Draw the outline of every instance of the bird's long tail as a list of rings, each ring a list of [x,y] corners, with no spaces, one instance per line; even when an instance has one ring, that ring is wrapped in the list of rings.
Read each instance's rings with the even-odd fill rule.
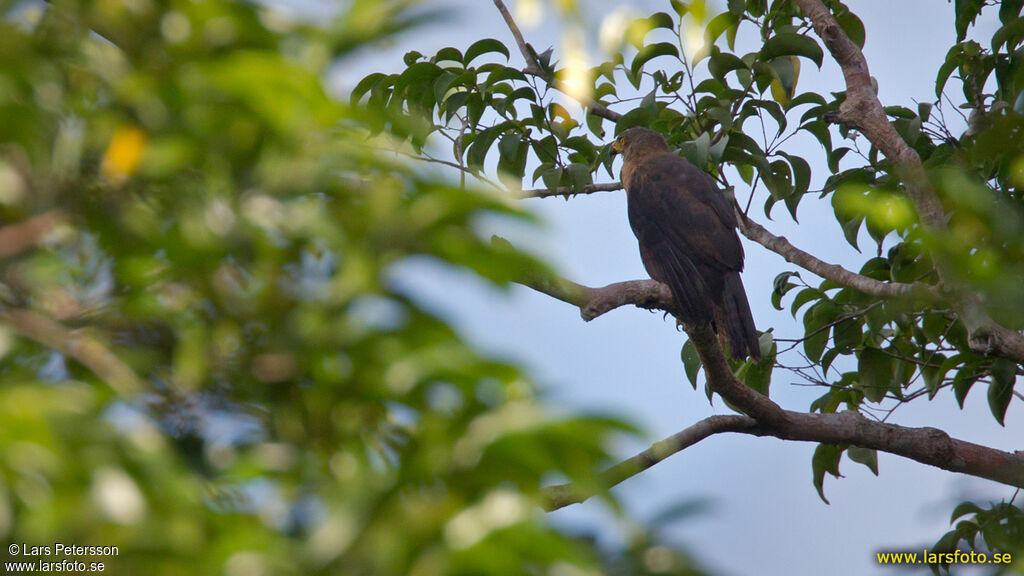
[[[758,337],[744,288],[738,271],[726,274],[723,290],[722,309],[722,321],[729,343],[731,355],[735,360],[742,360],[748,355],[755,360],[761,359]]]

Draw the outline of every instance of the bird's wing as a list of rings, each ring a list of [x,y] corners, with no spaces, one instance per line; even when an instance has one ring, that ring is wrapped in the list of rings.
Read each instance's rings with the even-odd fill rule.
[[[695,264],[717,269],[741,271],[743,267],[743,249],[735,230],[736,218],[733,209],[710,177],[682,158],[667,154],[646,161],[636,167],[627,186],[631,213],[635,210],[650,230],[669,241],[671,245],[683,248]]]
[[[639,241],[645,264],[653,278],[668,284],[683,312],[693,320],[710,320],[712,301],[720,300],[725,272],[743,270],[743,250],[735,231],[735,217],[729,204],[709,177],[685,160],[673,155],[664,155],[642,162],[634,168],[627,185],[630,223]]]

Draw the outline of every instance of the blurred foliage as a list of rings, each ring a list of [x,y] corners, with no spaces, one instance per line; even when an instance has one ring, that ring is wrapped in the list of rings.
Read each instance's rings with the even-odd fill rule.
[[[410,51],[401,72],[370,74],[359,83],[351,97],[382,113],[375,129],[404,135],[415,150],[430,150],[466,173],[491,181],[495,175],[514,188],[538,186],[566,195],[581,191],[603,173],[616,179],[606,141],[627,128],[640,125],[659,130],[677,152],[712,175],[745,214],[756,204],[769,219],[780,204],[795,222],[802,203],[826,200],[849,245],[857,251],[867,250],[856,272],[883,282],[920,283],[940,288],[935,261],[948,262],[954,283],[976,294],[994,321],[1014,331],[1024,328],[1024,21],[1019,0],[954,2],[956,41],[937,70],[932,102],[905,102],[883,108],[899,135],[919,154],[949,218],[949,229],[940,234],[923,228],[888,159],[852,127],[836,123],[846,93],[800,90],[801,67],[824,65],[825,51],[809,22],[792,1],[734,0],[716,3],[669,0],[659,12],[643,15],[619,9],[591,23],[574,3],[558,3],[572,21],[599,28],[608,60],[596,64],[578,56],[568,40],[559,52],[527,46],[534,63],[526,68],[511,55],[517,48],[488,38],[464,47],[446,47],[431,55]],[[921,398],[952,397],[962,407],[972,389],[985,395],[994,418],[1002,425],[1018,392],[1013,389],[1023,371],[1014,361],[977,354],[952,301],[912,298],[880,301],[855,290],[789,270],[780,272],[770,292],[749,286],[750,294],[769,293],[777,310],[787,305],[797,323],[798,337],[775,341],[773,328],[762,337],[762,351],[775,365],[736,364],[737,376],[765,394],[773,372],[788,371],[825,391],[809,408],[822,413],[850,409],[884,419],[902,404]],[[814,484],[824,500],[825,473],[838,477],[842,455],[879,473],[875,451],[820,445],[813,458]],[[841,0],[824,0],[846,35],[861,48],[871,37],[863,22]],[[994,537],[997,523],[981,522],[979,531],[995,549],[1023,549],[1020,539]],[[973,39],[973,24],[984,9],[999,20],[993,37]],[[695,388],[701,361],[689,343],[680,356]],[[591,101],[620,114],[605,115]],[[817,152],[806,157],[808,142]]]
[[[553,416],[536,400],[528,376],[515,366],[485,356],[389,280],[397,264],[413,256],[471,270],[500,288],[522,267],[544,268],[532,257],[478,236],[475,223],[488,213],[531,221],[504,197],[471,190],[427,176],[377,149],[391,145],[385,138],[368,142],[366,128],[385,121],[381,112],[329,98],[321,83],[330,64],[430,16],[409,2],[365,0],[307,7],[220,0],[0,1],[0,481],[0,536],[9,543],[119,546],[119,556],[106,558],[108,572],[158,574],[594,574],[616,567],[616,573],[697,574],[692,557],[639,536],[629,549],[606,548],[548,525],[536,504],[542,480],[565,479],[587,484],[608,459],[608,440],[635,431],[618,419],[595,416]]]

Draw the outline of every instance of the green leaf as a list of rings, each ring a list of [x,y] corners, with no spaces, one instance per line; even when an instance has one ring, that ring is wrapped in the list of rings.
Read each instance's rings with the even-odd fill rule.
[[[812,60],[820,68],[822,64],[824,55],[821,47],[814,39],[808,36],[789,32],[784,32],[776,35],[766,41],[761,51],[762,59],[766,61],[782,56],[802,56]]]
[[[760,333],[758,337],[758,345],[762,358],[762,363],[764,358],[772,355],[773,361],[777,351],[777,344],[775,341],[772,327],[768,331]]]
[[[562,185],[571,186],[576,193],[581,193],[586,185],[592,184],[592,178],[593,172],[589,164],[574,162],[568,165],[563,174],[563,180]]]
[[[759,338],[759,348],[762,354],[762,360],[758,362],[751,360],[745,361],[736,372],[736,376],[748,387],[765,396],[769,396],[771,378],[774,366],[777,347],[770,333],[762,333]]]
[[[964,56],[963,45],[959,44],[954,46],[949,50],[943,63],[940,67],[937,75],[935,92],[936,98],[941,98],[946,83],[953,72],[964,61]]]
[[[782,200],[788,197],[793,192],[792,183],[792,177],[791,168],[788,163],[783,160],[777,160],[770,163],[770,172],[761,171],[761,176],[773,199],[776,200]]]
[[[697,379],[702,363],[695,347],[691,340],[687,340],[684,344],[681,350],[681,357],[686,375],[695,391],[697,387]]]
[[[999,17],[1001,23],[1006,24],[1011,20],[1019,17],[1024,6],[1024,0],[1003,0],[1000,2]]]
[[[853,247],[859,252],[858,239],[860,228],[865,218],[858,216],[842,222],[842,227],[845,239]]]
[[[395,86],[396,92],[404,93],[410,86],[414,86],[432,85],[435,79],[443,73],[444,69],[431,62],[419,62],[409,67],[400,74]]]
[[[799,77],[800,67],[799,59],[793,56],[788,56],[772,59],[769,64],[773,72],[774,79],[770,85],[772,95],[776,102],[784,106],[788,104],[796,92],[796,88]]]
[[[498,144],[499,154],[499,162],[498,169],[521,180],[524,174],[527,157],[528,147],[521,134],[513,132],[502,136]]]
[[[847,12],[843,14],[836,16],[836,19],[845,33],[859,48],[864,49],[866,35],[864,26],[861,20],[856,15],[851,12]]]
[[[954,378],[953,385],[954,395],[961,409],[963,409],[966,397],[969,391],[978,378],[978,376],[973,367],[965,367],[959,370]]]
[[[702,167],[706,165],[708,161],[710,148],[710,133],[704,132],[695,140],[691,142],[684,142],[680,148],[682,155],[688,159],[693,164],[698,167]]]
[[[408,51],[403,57],[403,61],[406,66],[410,66],[420,60],[424,55],[417,51]]]
[[[546,188],[550,190],[554,190],[558,188],[562,181],[562,167],[554,166],[541,173],[541,178]]]
[[[748,69],[747,64],[741,59],[733,54],[725,52],[716,52],[711,57],[708,64],[709,70],[713,76],[723,82],[726,74],[731,71],[741,69]]]
[[[826,104],[825,98],[820,94],[813,92],[806,92],[796,96],[789,101],[785,106],[787,111],[804,104],[815,104],[821,106]]]
[[[791,315],[795,318],[797,313],[802,306],[812,301],[825,298],[825,294],[815,288],[806,288],[798,292],[791,305]]]
[[[829,444],[819,444],[816,449],[812,458],[813,483],[820,497],[827,504],[831,504],[824,494],[823,487],[824,479],[826,472],[837,478],[841,477],[839,470],[839,465],[844,449],[843,447]]]
[[[617,135],[629,128],[636,126],[648,126],[651,120],[650,112],[646,109],[642,108],[636,108],[624,114],[616,123],[615,134]]]
[[[820,361],[821,370],[823,374],[827,374],[834,361],[840,354],[840,350],[837,348],[832,348],[824,352]]]
[[[446,70],[435,79],[433,88],[434,92],[434,97],[436,102],[445,102],[445,96],[454,80],[459,77],[459,74],[451,70]]]
[[[526,76],[520,71],[510,67],[501,66],[487,74],[487,77],[483,84],[485,88],[489,88],[492,85],[500,81],[511,80],[526,81]]]
[[[878,469],[877,452],[875,449],[871,449],[854,446],[847,449],[847,454],[850,459],[855,462],[860,463],[866,466],[872,471],[875,476],[879,474]]]
[[[601,99],[607,96],[616,94],[616,89],[614,84],[606,82],[607,83],[603,83],[596,87],[593,96],[596,99]]]
[[[670,30],[674,30],[675,26],[675,23],[672,17],[668,14],[664,12],[657,12],[647,18],[647,25],[650,30],[661,28]]]
[[[478,133],[476,137],[470,145],[467,151],[467,163],[470,168],[476,170],[481,170],[483,169],[486,156],[496,138],[504,129],[504,124],[488,128]]]
[[[796,286],[796,284],[789,282],[789,279],[795,277],[800,279],[800,272],[786,271],[777,275],[773,281],[773,291],[781,296],[787,292],[792,288]]]
[[[918,114],[921,119],[921,122],[924,123],[928,122],[933,105],[930,103],[925,103],[923,102],[918,104]]]
[[[873,402],[881,402],[890,390],[895,380],[893,359],[878,348],[866,347],[858,354],[858,373],[860,377],[860,388],[867,399]]]
[[[1013,391],[1016,375],[1017,364],[1010,359],[1001,358],[993,362],[990,372],[993,379],[988,390],[988,401],[990,409],[993,415],[1000,424],[1005,426],[1005,415],[1009,404],[1013,397]]]
[[[951,514],[950,521],[951,525],[964,516],[971,514],[976,514],[983,511],[981,507],[974,503],[969,501],[967,502],[962,502],[955,507]]]
[[[833,329],[833,336],[835,348],[841,351],[850,351],[860,345],[863,336],[861,324],[861,320],[854,318],[850,318],[838,323]]]
[[[809,163],[802,157],[781,152],[779,153],[789,161],[791,166],[793,175],[793,192],[785,199],[792,215],[796,220],[796,206],[809,189],[811,177],[811,169]],[[789,205],[792,199],[792,206]]]
[[[830,329],[829,325],[835,320],[838,313],[836,306],[827,300],[823,300],[811,307],[804,316],[805,338],[803,344],[805,354],[811,362],[818,362],[828,342]]]
[[[665,42],[660,42],[643,47],[634,58],[630,68],[631,73],[634,78],[638,78],[643,66],[649,61],[660,56],[672,56],[678,58],[679,54],[678,49],[675,45]]]
[[[461,51],[453,47],[446,47],[439,50],[435,56],[431,60],[431,62],[435,63],[443,61],[447,61],[456,62],[462,64],[465,62]]]
[[[710,54],[710,50],[722,33],[735,31],[740,20],[738,16],[731,12],[725,12],[716,16],[709,21],[705,30],[705,42],[704,47],[694,58],[694,65],[706,56]]]
[[[826,151],[832,151],[832,145],[831,134],[828,126],[822,120],[816,120],[818,121],[809,122],[801,126],[800,128],[813,134],[818,141],[822,144]]]
[[[968,27],[975,21],[985,4],[985,0],[955,0],[955,25],[957,33],[957,42],[963,41],[966,36]]]
[[[373,73],[360,80],[352,90],[350,98],[350,103],[354,106],[361,100],[363,96],[381,82],[386,76],[384,73]]]
[[[1008,51],[1013,51],[1019,44],[1024,33],[1024,18],[1017,18],[1001,27],[993,36],[991,42],[991,47],[993,52],[998,52],[1002,45],[1006,44]]]
[[[483,39],[472,44],[467,50],[463,59],[463,63],[468,66],[474,59],[481,55],[488,53],[499,53],[503,55],[507,62],[510,57],[510,53],[507,47],[501,41],[494,39]]]
[[[929,354],[925,357],[929,364],[921,367],[921,372],[924,379],[926,388],[928,392],[929,399],[933,399],[940,387],[945,377],[947,370],[943,368],[946,358],[944,354],[935,352]]]

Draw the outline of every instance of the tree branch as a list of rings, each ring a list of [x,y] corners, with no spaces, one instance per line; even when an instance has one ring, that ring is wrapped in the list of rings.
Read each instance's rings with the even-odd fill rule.
[[[618,182],[594,184],[585,185],[580,191],[571,186],[559,187],[553,190],[549,189],[530,189],[521,191],[521,197],[526,198],[538,198],[561,197],[567,198],[580,194],[589,194],[597,192],[608,192],[622,190],[622,185]]]
[[[590,321],[621,306],[631,305],[650,310],[661,310],[671,313],[675,313],[675,303],[667,286],[654,280],[639,280],[614,283],[600,288],[592,288],[575,283],[563,278],[539,274],[526,274],[517,281],[520,284],[579,308],[581,316],[585,321]]]
[[[774,235],[762,226],[747,217],[741,217],[739,227],[742,234],[749,239],[780,255],[789,262],[845,287],[852,288],[869,295],[881,298],[912,298],[935,302],[941,299],[940,291],[934,286],[918,282],[912,283],[886,282],[855,273],[840,266],[826,262],[794,246],[784,237]]]
[[[0,319],[5,320],[20,334],[49,348],[59,351],[84,366],[105,382],[119,394],[128,395],[144,390],[145,386],[133,370],[99,341],[78,330],[69,330],[59,323],[39,313],[25,309],[8,309],[0,314]]]
[[[756,426],[747,421],[732,421],[728,426],[722,423],[697,425],[680,433],[682,439],[693,441],[654,445],[647,451],[607,470],[599,478],[599,487],[607,488],[710,435],[723,431],[743,432],[782,439],[865,447],[901,456],[946,470],[980,477],[1017,487],[1024,487],[1024,452],[1011,453],[952,438],[936,428],[910,428],[867,419],[857,411],[819,414],[785,410],[767,397],[744,385],[734,374],[726,359],[713,329],[707,324],[684,326],[700,357],[708,386],[734,407],[756,421]],[[596,289],[590,288],[564,280],[538,282],[534,279],[522,281],[525,285],[579,307],[584,318],[592,311],[612,308],[628,303],[667,310],[672,310],[671,296],[663,285],[653,281],[623,282]],[[552,509],[583,500],[596,492],[575,487],[559,486],[548,489],[546,506]],[[665,449],[676,445],[675,451]],[[648,466],[636,465],[650,461]]]
[[[550,85],[557,88],[544,73],[532,50],[526,41],[514,19],[503,0],[494,0],[494,4],[498,9],[515,39],[518,47],[526,62],[526,66],[523,70],[524,74],[531,75],[542,79]],[[581,105],[589,109],[592,114],[616,123],[622,115],[609,109],[601,103],[589,98],[578,100]]]
[[[543,508],[547,511],[552,511],[577,503],[581,503],[600,491],[609,489],[625,480],[638,474],[673,455],[713,435],[726,432],[739,432],[758,435],[759,429],[755,420],[747,416],[735,415],[716,415],[705,419],[671,436],[653,444],[649,448],[626,460],[614,465],[600,473],[597,479],[597,489],[586,490],[571,484],[565,484],[547,487],[543,490],[544,498]]]
[[[913,298],[933,302],[940,301],[942,295],[937,287],[922,283],[913,283],[885,282],[855,273],[840,266],[826,262],[794,246],[784,237],[776,236],[747,216],[738,217],[740,231],[747,238],[778,254],[788,261],[842,286],[855,289],[869,295],[881,298]],[[557,196],[570,196],[578,193],[571,187],[561,187],[553,191],[545,189],[527,190],[522,191],[523,196],[541,198]],[[622,185],[618,182],[584,186],[580,194],[587,194],[596,192],[622,190]],[[650,308],[635,301],[624,301],[618,305],[635,304],[641,307]],[[600,313],[606,312],[614,308],[607,308]],[[647,294],[643,290],[637,294]]]
[[[821,414],[787,411],[767,397],[744,385],[734,374],[710,325],[684,326],[699,354],[709,388],[746,416],[716,416],[700,422],[599,474],[597,490],[565,485],[545,489],[545,509],[552,510],[581,501],[632,476],[716,433],[733,432],[773,436],[781,439],[858,446],[895,454],[946,470],[972,475],[1024,488],[1024,452],[1011,453],[955,439],[935,428],[910,428],[867,419],[857,411]],[[919,156],[895,131],[874,92],[866,60],[820,0],[795,0],[844,72],[848,95],[840,110],[840,121],[857,128],[891,161],[924,226],[940,233],[946,229],[945,215],[940,201],[929,183]],[[671,312],[675,305],[666,287],[652,280],[624,282],[594,289],[557,278],[524,278],[523,284],[578,307],[586,321],[625,304]],[[921,283],[906,284],[881,282],[822,261],[748,219],[741,219],[742,234],[795,264],[836,283],[881,298],[913,297],[934,301],[942,298],[939,288]],[[948,266],[936,258],[940,281],[964,296],[955,305],[970,334],[972,348],[1024,362],[1024,336],[995,324],[984,310],[978,297],[951,284]],[[527,62],[526,72],[542,78],[542,70],[502,0],[494,0],[514,36]],[[573,188],[523,191],[525,197],[569,196],[578,193]],[[616,121],[619,116],[594,102],[580,102],[595,114]],[[580,192],[587,193],[620,189],[620,184],[589,185]]]
[[[530,49],[513,17],[507,7],[502,0],[494,0],[495,5],[501,14],[513,36],[526,63],[526,67],[522,72],[537,76],[541,76],[543,72],[533,53]]]
[[[16,255],[39,244],[48,233],[64,221],[65,216],[59,209],[31,217],[23,221],[0,228],[0,258],[5,258]]]
[[[914,205],[921,222],[925,227],[941,234],[947,230],[945,214],[941,202],[929,182],[919,155],[903,140],[889,120],[872,86],[870,71],[863,53],[847,35],[826,6],[819,0],[793,0],[810,20],[816,32],[842,69],[846,83],[846,98],[840,108],[840,121],[856,128],[889,159],[905,187],[906,193]],[[978,296],[953,282],[949,265],[937,254],[936,265],[941,280],[959,295],[954,303],[961,319],[968,331],[971,348],[977,353],[1005,357],[1024,365],[1024,335],[1001,326],[990,318]]]

